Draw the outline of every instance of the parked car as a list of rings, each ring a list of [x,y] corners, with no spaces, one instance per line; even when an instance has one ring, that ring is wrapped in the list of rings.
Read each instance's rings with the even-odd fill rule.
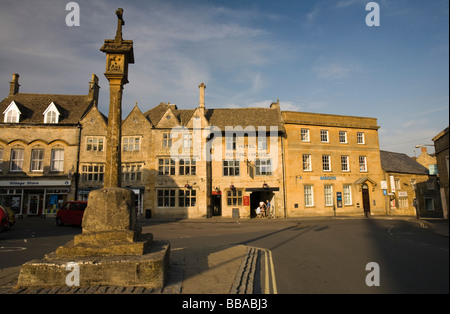
[[[15,224],[15,214],[9,207],[1,206],[0,207],[0,232],[8,230]]]
[[[69,225],[74,225],[81,226],[84,212],[87,206],[87,201],[68,201],[59,209],[56,215],[56,225],[61,226],[66,224]]]

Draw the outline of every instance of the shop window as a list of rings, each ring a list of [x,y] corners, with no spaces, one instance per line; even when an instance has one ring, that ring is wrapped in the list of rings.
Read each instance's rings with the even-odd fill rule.
[[[175,189],[161,189],[159,190],[158,191],[158,207],[175,207]]]
[[[191,207],[196,205],[196,190],[186,189],[188,190],[181,190],[183,189],[179,190],[179,206],[182,207]]]
[[[227,193],[227,205],[230,206],[241,206],[242,204],[243,197],[242,194],[242,190],[234,189],[232,190],[228,190]]]

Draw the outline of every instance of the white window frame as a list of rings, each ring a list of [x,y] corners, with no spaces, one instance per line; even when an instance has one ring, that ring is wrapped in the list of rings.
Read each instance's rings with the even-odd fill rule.
[[[365,136],[364,132],[357,132],[357,144],[365,144]]]
[[[324,172],[331,172],[331,155],[322,155],[322,168]]]
[[[58,172],[63,172],[64,170],[64,149],[62,148],[53,148],[51,152],[51,171]],[[57,151],[62,152],[62,156],[56,156],[56,153]]]
[[[328,130],[320,130],[320,138],[322,143],[329,143],[329,134]]]
[[[312,171],[311,155],[309,154],[303,154],[302,157],[303,167],[303,171]]]
[[[365,172],[369,171],[367,169],[367,157],[365,156],[359,156],[359,166],[360,172]]]
[[[44,168],[44,159],[45,149],[36,147],[31,150],[31,154],[30,169],[31,172],[43,172]],[[37,157],[36,155],[37,152]]]
[[[325,206],[332,206],[334,205],[333,190],[333,186],[331,185],[324,185],[324,192]]]
[[[350,172],[349,156],[347,155],[341,155],[341,168],[342,172]]]
[[[19,123],[21,113],[17,105],[13,100],[3,113],[4,115],[4,123]]]
[[[343,191],[344,205],[352,205],[352,192],[351,185],[343,185]]]
[[[339,143],[344,144],[348,143],[347,138],[347,131],[339,131]]]
[[[20,148],[19,147],[15,148],[12,148],[11,151],[11,155],[10,160],[11,158],[10,167],[10,171],[13,172],[19,172],[23,171],[24,155],[24,148]]]
[[[46,109],[43,114],[44,116],[44,123],[49,124],[55,124],[59,122],[60,113],[57,108],[53,101]]]
[[[313,185],[304,185],[304,197],[305,207],[313,207],[314,205],[314,192]]]
[[[310,142],[310,133],[309,129],[303,128],[301,130],[301,141],[304,142]]]

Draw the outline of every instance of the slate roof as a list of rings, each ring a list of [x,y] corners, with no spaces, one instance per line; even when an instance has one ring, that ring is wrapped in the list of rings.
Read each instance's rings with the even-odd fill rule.
[[[281,114],[277,109],[269,108],[229,108],[225,109],[205,109],[205,116],[211,126],[216,126],[225,131],[225,126],[241,126],[244,128],[248,126],[253,126],[257,129],[258,126],[265,126],[267,131],[269,131],[271,126],[277,126],[279,131],[283,131],[284,129],[281,119]],[[196,109],[187,109],[189,110],[179,109],[174,105],[162,103],[144,113],[144,115],[150,120],[153,125],[156,125],[170,106],[174,114],[178,119],[181,125],[186,125],[190,120]]]
[[[19,123],[44,124],[44,118],[43,113],[53,101],[61,115],[59,118],[59,124],[77,124],[90,108],[93,104],[93,100],[87,95],[67,95],[45,94],[37,94],[19,93],[7,97],[0,102],[0,114],[2,114],[11,103],[13,101],[15,102],[21,112]],[[4,122],[3,115],[0,119],[0,123]]]
[[[381,165],[383,170],[387,172],[405,173],[414,174],[419,174],[428,175],[428,169],[417,162],[405,154],[380,150]]]

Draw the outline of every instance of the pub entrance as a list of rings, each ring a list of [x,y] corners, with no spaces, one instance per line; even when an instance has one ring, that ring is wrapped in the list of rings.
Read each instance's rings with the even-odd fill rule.
[[[256,210],[262,200],[266,204],[268,199],[271,205],[271,210],[273,211],[275,210],[274,197],[274,191],[278,191],[280,189],[278,188],[247,188],[246,191],[251,191],[250,198],[250,217],[255,219],[256,215],[257,217]]]
[[[221,206],[221,194],[216,192],[214,195],[214,192],[211,199],[212,201],[212,216],[220,216],[222,215]]]

